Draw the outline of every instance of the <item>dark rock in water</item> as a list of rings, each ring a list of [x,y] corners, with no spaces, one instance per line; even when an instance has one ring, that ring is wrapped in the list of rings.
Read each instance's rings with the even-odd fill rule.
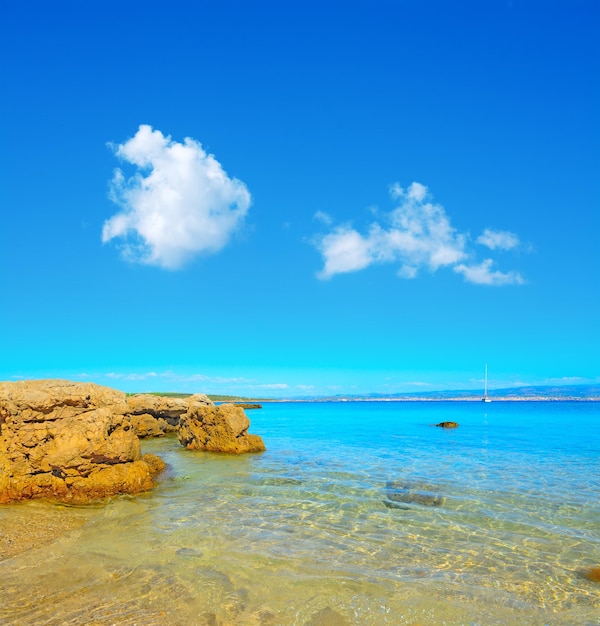
[[[432,507],[441,507],[445,502],[447,498],[431,490],[429,485],[414,483],[408,483],[396,481],[388,481],[386,484],[386,499],[383,503],[389,508],[410,508],[408,507],[403,507],[402,504],[417,504]]]
[[[302,485],[303,481],[299,479],[291,477],[269,477],[259,480],[260,484],[270,486],[279,486]]]
[[[271,611],[267,609],[262,609],[258,612],[257,617],[258,621],[261,626],[274,626],[277,621],[277,615]]]
[[[449,429],[457,428],[459,425],[458,423],[451,421],[444,421],[434,425],[437,427]]]
[[[581,572],[582,577],[593,582],[600,583],[600,567],[592,567]]]
[[[305,624],[305,626],[350,626],[350,623],[340,614],[329,607],[327,607],[312,615],[312,616]]]
[[[383,499],[383,504],[388,508],[392,509],[396,509],[409,510],[411,507],[405,504],[404,504],[386,499]]]
[[[193,548],[181,548],[176,551],[177,556],[187,557],[198,558],[202,556],[202,552],[200,550]]]
[[[262,409],[262,405],[259,403],[240,403],[236,402],[235,405],[240,407],[246,410],[258,409]]]

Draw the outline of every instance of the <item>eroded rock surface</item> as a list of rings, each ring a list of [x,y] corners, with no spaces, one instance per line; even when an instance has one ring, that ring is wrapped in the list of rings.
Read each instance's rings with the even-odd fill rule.
[[[188,412],[181,416],[178,436],[180,443],[188,449],[232,453],[260,452],[266,449],[260,436],[248,433],[250,422],[242,408],[229,404],[211,406],[197,402],[190,402]]]
[[[181,415],[187,412],[189,404],[213,406],[212,402],[205,394],[195,394],[187,398],[176,398],[146,394],[137,394],[127,398],[128,410],[135,433],[139,437],[158,437],[177,430]]]
[[[139,440],[132,426],[125,394],[116,390],[91,383],[78,383],[61,380],[38,380],[0,383],[0,503],[31,498],[47,497],[59,500],[80,502],[122,493],[136,493],[150,489],[153,485],[152,479],[165,466],[161,459],[149,455],[141,457]]]

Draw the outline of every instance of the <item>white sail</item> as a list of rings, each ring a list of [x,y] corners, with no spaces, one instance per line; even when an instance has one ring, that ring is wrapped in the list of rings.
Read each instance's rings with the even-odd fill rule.
[[[487,362],[485,365],[484,390],[484,394],[482,400],[482,401],[487,403],[491,402],[491,400],[488,395],[487,390],[488,381],[488,377]]]

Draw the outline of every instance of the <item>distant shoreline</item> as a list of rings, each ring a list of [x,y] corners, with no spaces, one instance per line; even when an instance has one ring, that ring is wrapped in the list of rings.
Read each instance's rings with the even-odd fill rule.
[[[222,403],[280,403],[284,402],[293,403],[354,402],[481,402],[483,397],[483,390],[465,390],[455,389],[446,391],[439,390],[430,392],[383,394],[371,392],[361,394],[313,395],[282,397],[251,397],[236,395],[206,394],[213,402]],[[492,403],[499,402],[595,402],[600,401],[600,384],[587,384],[585,385],[510,387],[498,388],[487,393]],[[166,392],[145,392],[162,396],[185,397],[191,393]]]
[[[425,402],[482,402],[481,397],[440,397],[436,398],[426,397],[384,397],[378,398],[340,397],[334,398],[292,398],[270,399],[261,399],[261,403],[308,403],[361,402],[400,402],[404,403]],[[501,396],[497,397],[491,397],[491,403],[500,402],[600,402],[600,397],[591,397],[587,398],[577,397],[520,397]]]

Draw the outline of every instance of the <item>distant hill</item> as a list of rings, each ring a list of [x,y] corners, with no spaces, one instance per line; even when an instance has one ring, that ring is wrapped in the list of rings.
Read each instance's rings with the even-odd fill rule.
[[[516,397],[523,398],[530,397],[534,398],[539,397],[572,398],[588,399],[591,398],[600,398],[600,385],[580,385],[558,386],[546,385],[548,386],[532,386],[501,389],[493,391],[494,395],[499,395],[509,397]]]
[[[488,390],[488,394],[492,399],[519,400],[600,400],[600,385],[567,385],[563,386],[549,385],[529,386],[495,389]],[[306,397],[301,399],[309,401],[371,400],[444,400],[477,399],[481,397],[481,391],[473,390],[449,390],[443,391],[391,394],[371,393],[373,394],[341,395],[325,397]]]
[[[287,398],[244,397],[240,396],[208,394],[209,398],[216,402],[269,402],[302,401],[319,402],[330,401],[407,400],[472,400],[481,398],[481,391],[475,390],[451,390],[443,391],[391,394],[374,393],[349,395],[343,394],[332,396],[307,396]],[[569,385],[561,386],[555,385],[514,387],[488,390],[488,394],[492,400],[600,400],[600,385],[591,385]],[[156,395],[180,398],[190,397],[191,393],[161,392],[146,392]]]

